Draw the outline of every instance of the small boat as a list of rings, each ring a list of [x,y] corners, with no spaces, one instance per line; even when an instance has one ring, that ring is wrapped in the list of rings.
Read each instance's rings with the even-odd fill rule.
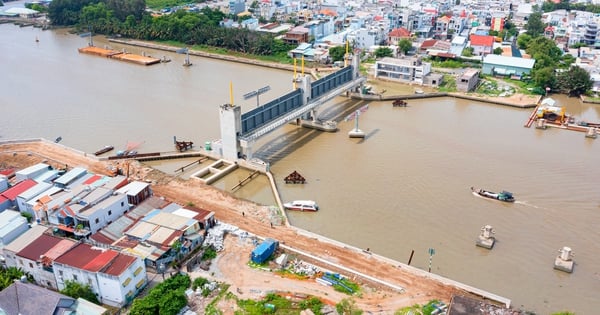
[[[486,198],[493,199],[506,202],[514,202],[515,200],[512,193],[507,191],[502,191],[498,193],[493,192],[478,188],[471,187],[471,189],[473,193]]]
[[[287,203],[284,203],[283,205],[285,209],[289,210],[306,211],[318,211],[319,208],[315,201],[309,200],[298,200]]]
[[[55,143],[59,143],[62,139],[62,137],[60,136],[55,139]]]
[[[106,146],[99,150],[94,153],[97,156],[105,153],[110,151],[114,149],[114,146],[106,145],[108,146]]]

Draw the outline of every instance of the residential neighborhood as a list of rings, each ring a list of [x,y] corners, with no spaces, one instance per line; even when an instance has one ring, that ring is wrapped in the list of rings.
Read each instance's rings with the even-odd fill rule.
[[[251,0],[203,1],[196,3],[179,3],[171,7],[145,8],[139,15],[124,15],[122,21],[108,22],[102,14],[113,18],[113,11],[99,6],[94,14],[100,17],[85,28],[78,14],[64,14],[63,24],[74,25],[92,39],[92,23],[98,33],[111,38],[122,38],[133,25],[150,23],[138,28],[158,35],[160,28],[186,35],[182,38],[165,38],[140,35],[137,40],[172,41],[188,46],[207,47],[244,58],[273,57],[291,63],[301,62],[302,72],[306,62],[317,76],[345,67],[348,54],[354,54],[362,60],[360,72],[372,80],[410,86],[416,95],[423,93],[422,86],[429,91],[474,92],[487,80],[504,80],[537,96],[552,92],[597,98],[600,91],[600,14],[590,12],[600,7],[600,0],[571,4],[558,1],[542,1],[444,0],[431,2],[412,0]],[[214,209],[206,209],[191,202],[179,204],[157,195],[153,180],[139,179],[121,171],[109,176],[82,166],[58,165],[45,160],[21,169],[0,167],[0,266],[1,270],[16,269],[24,274],[0,292],[0,311],[36,313],[40,309],[22,302],[26,299],[38,299],[49,313],[102,314],[132,306],[134,300],[146,296],[151,287],[157,285],[155,278],[174,278],[192,269],[188,259],[199,260],[198,255],[218,225]],[[0,19],[6,18],[31,21],[44,27],[53,22],[50,17],[66,10],[48,10],[53,5],[69,5],[57,0],[26,3],[26,8],[0,8]],[[93,292],[89,298],[74,298],[64,294],[74,283]],[[227,41],[213,36],[217,29],[234,39]],[[186,296],[200,296],[203,289],[188,289]],[[357,254],[371,258],[372,252],[368,248]],[[288,263],[286,256],[278,258],[280,266]],[[216,12],[220,13],[205,19],[194,18]],[[205,20],[219,19],[208,28]],[[119,30],[117,34],[106,34],[106,29]],[[260,265],[253,267],[272,272],[270,268]],[[270,220],[263,228],[275,229]],[[249,213],[239,210],[242,221]],[[494,96],[503,97],[508,93],[503,90]],[[110,25],[101,30],[97,25]],[[153,29],[150,21],[158,21]]]
[[[69,280],[90,287],[102,304],[119,308],[129,304],[148,283],[147,267],[155,272],[164,272],[168,265],[199,247],[202,243],[207,229],[215,225],[214,212],[194,207],[184,207],[153,196],[149,183],[128,180],[124,175],[118,175],[114,177],[94,174],[81,167],[57,170],[45,163],[39,163],[7,175],[0,175],[0,197],[3,201],[0,216],[0,262],[3,268],[15,267],[30,275],[34,283],[41,287],[59,291],[64,290]],[[31,286],[29,283],[16,283],[15,295],[22,286]],[[180,244],[174,251],[174,244]]]

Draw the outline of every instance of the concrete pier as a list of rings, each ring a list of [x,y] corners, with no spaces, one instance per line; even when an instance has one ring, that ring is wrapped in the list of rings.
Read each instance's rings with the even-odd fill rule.
[[[488,249],[492,249],[495,243],[495,238],[492,234],[496,233],[491,225],[485,225],[485,226],[481,228],[481,233],[476,241],[476,246],[482,247]]]
[[[570,273],[572,273],[572,272],[574,268],[574,262],[572,259],[572,251],[570,247],[564,247],[559,250],[560,254],[560,255],[556,257],[554,265],[554,269]]]

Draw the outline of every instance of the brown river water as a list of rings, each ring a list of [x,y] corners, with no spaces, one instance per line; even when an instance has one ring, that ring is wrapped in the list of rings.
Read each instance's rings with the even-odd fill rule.
[[[411,265],[427,270],[429,262],[428,248],[435,248],[431,272],[513,299],[513,305],[542,314],[568,310],[581,314],[597,314],[600,307],[600,190],[600,139],[586,139],[583,133],[553,129],[543,130],[522,127],[531,111],[446,97],[411,101],[407,108],[393,108],[389,102],[371,102],[367,111],[359,117],[359,127],[368,134],[365,139],[349,139],[346,133],[354,127],[354,121],[343,122],[343,118],[355,109],[368,103],[339,97],[320,109],[319,118],[338,120],[339,133],[327,133],[286,125],[259,140],[255,146],[256,156],[271,163],[283,201],[311,198],[319,203],[320,211],[316,213],[288,213],[290,222],[303,229],[407,263],[411,250],[416,251]],[[173,61],[146,67],[78,53],[77,48],[87,45],[87,40],[62,30],[46,31],[6,24],[0,26],[0,105],[3,115],[0,140],[40,137],[51,139],[62,136],[62,144],[90,153],[110,143],[120,150],[130,143],[139,143],[138,152],[173,151],[173,136],[199,144],[219,138],[218,105],[230,102],[229,83],[233,84],[234,102],[247,111],[256,106],[256,99],[244,101],[241,95],[267,85],[272,89],[261,97],[261,104],[291,90],[293,73],[190,56],[193,67],[182,67],[184,55],[113,44],[99,37],[94,39],[95,45],[160,57],[165,55]],[[274,198],[265,177],[259,177],[234,193],[239,197],[270,205],[274,204]],[[600,122],[600,105],[585,104],[574,98],[552,95],[573,116],[589,121]],[[472,185],[495,191],[505,189],[513,192],[518,200],[512,205],[475,197],[469,189]],[[554,259],[563,246],[572,247],[576,264],[573,274],[553,270]],[[477,248],[474,241],[485,224],[495,227],[497,242],[492,250]],[[228,191],[250,172],[240,169],[214,185]],[[283,177],[295,170],[309,180],[306,185],[285,185]],[[189,161],[156,163],[152,166],[170,173]]]

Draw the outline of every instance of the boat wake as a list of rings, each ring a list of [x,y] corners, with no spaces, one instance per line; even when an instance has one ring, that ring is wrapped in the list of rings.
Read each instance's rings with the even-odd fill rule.
[[[537,209],[548,209],[548,208],[531,204],[526,201],[518,201],[518,200],[513,203],[518,204],[525,206]]]

